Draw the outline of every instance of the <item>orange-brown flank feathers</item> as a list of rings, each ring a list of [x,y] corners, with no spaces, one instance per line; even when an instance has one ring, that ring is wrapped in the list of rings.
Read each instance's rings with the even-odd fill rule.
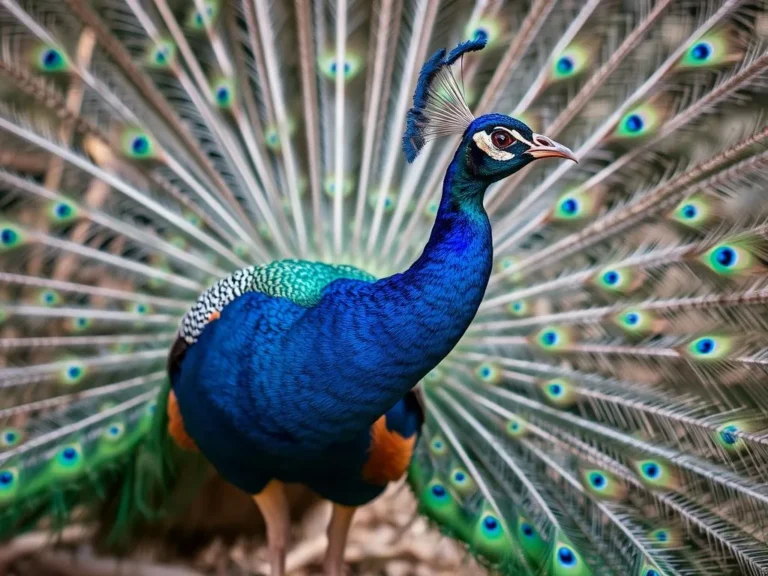
[[[175,395],[171,389],[169,396],[167,405],[168,427],[168,432],[178,446],[182,449],[195,452],[199,451],[193,439],[187,433],[184,427],[183,421]]]
[[[363,469],[363,478],[367,481],[380,486],[397,480],[403,476],[410,464],[417,436],[415,433],[410,438],[405,438],[395,431],[389,430],[386,425],[386,416],[381,416],[371,427],[371,445],[369,457]]]

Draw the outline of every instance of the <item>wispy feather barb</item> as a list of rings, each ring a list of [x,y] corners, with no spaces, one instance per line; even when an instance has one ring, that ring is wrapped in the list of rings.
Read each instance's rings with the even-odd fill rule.
[[[483,49],[487,42],[487,36],[481,32],[474,39],[461,43],[449,53],[444,49],[438,50],[422,67],[413,99],[413,106],[408,112],[406,127],[403,139],[403,149],[408,162],[413,162],[425,144],[432,139],[453,134],[462,135],[474,118],[465,101],[462,91],[450,67],[465,54]]]

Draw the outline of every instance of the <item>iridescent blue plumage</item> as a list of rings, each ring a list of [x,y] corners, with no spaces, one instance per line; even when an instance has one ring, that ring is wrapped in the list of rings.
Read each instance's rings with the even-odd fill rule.
[[[459,149],[445,179],[443,199],[432,234],[422,255],[408,271],[372,283],[355,280],[338,279],[327,286],[320,301],[312,307],[302,307],[285,298],[274,298],[259,292],[249,292],[222,308],[220,318],[206,327],[195,344],[187,350],[174,379],[174,388],[188,432],[225,478],[251,493],[258,493],[272,477],[293,483],[325,466],[327,454],[366,434],[372,423],[399,400],[454,347],[472,319],[481,301],[491,269],[492,257],[490,223],[482,208],[482,195],[491,178],[466,139]],[[502,117],[478,120],[477,129],[499,122]]]
[[[319,302],[309,307],[256,291],[247,292],[222,308],[218,319],[208,325],[179,362],[172,381],[188,433],[225,478],[250,493],[259,493],[271,478],[297,483],[325,466],[329,453],[350,446],[359,446],[372,423],[393,406],[451,351],[471,322],[482,299],[492,266],[491,226],[482,204],[484,191],[492,183],[511,174],[533,160],[535,135],[522,122],[496,113],[475,119],[467,128],[444,179],[442,199],[430,238],[421,256],[407,271],[375,282],[345,278],[333,280],[322,290]],[[486,149],[492,134],[508,145],[494,159]],[[538,149],[560,153],[549,144]]]
[[[207,291],[185,319],[170,361],[172,384],[187,434],[225,479],[253,495],[267,520],[276,574],[281,572],[284,523],[281,482],[306,484],[336,504],[329,532],[329,557],[337,574],[351,515],[349,507],[363,504],[378,495],[386,483],[402,475],[413,452],[413,440],[375,428],[390,421],[407,424],[397,404],[455,347],[476,314],[490,276],[493,258],[490,222],[482,204],[487,186],[512,174],[539,156],[571,157],[568,150],[532,133],[525,124],[507,116],[493,114],[442,126],[446,131],[461,126],[462,140],[447,171],[435,224],[422,254],[405,272],[375,281],[352,269],[334,271],[318,263],[278,262],[261,269],[241,271]],[[386,458],[400,460],[404,453],[407,458],[394,473],[378,474],[374,468],[387,468]],[[325,274],[309,291],[310,297],[300,298],[313,271]],[[375,454],[377,439],[397,446],[393,453]],[[426,118],[420,129],[435,129],[442,121]],[[196,341],[188,335],[197,334],[200,323],[204,326]]]
[[[232,211],[218,203],[219,178],[197,182],[198,168],[175,158],[176,146],[137,121],[127,122],[110,144],[90,135],[83,140],[90,159],[76,162],[66,148],[52,147],[51,155],[61,154],[68,163],[88,166],[92,177],[116,189],[188,236],[153,237],[97,213],[102,201],[89,197],[82,206],[22,180],[14,183],[54,205],[52,226],[63,226],[93,210],[92,220],[109,231],[102,241],[109,243],[115,233],[156,250],[139,263],[117,255],[105,257],[96,250],[12,223],[0,223],[3,253],[38,242],[125,268],[144,278],[149,291],[170,283],[180,295],[135,300],[127,291],[51,281],[42,285],[101,298],[125,298],[133,304],[125,314],[109,310],[93,317],[142,323],[151,307],[187,307],[189,292],[197,293],[209,278],[222,278],[202,293],[183,318],[176,334],[159,335],[172,343],[167,364],[169,379],[156,398],[156,387],[128,401],[114,413],[130,412],[134,419],[108,423],[104,446],[94,454],[77,442],[63,447],[64,469],[57,460],[50,476],[30,482],[29,468],[1,470],[0,480],[15,507],[18,489],[31,498],[52,480],[85,478],[103,462],[111,464],[134,444],[113,445],[127,427],[146,437],[131,455],[135,466],[125,480],[118,524],[128,528],[134,514],[155,518],[170,485],[184,474],[178,474],[175,449],[200,452],[189,459],[196,465],[208,460],[224,479],[252,496],[265,518],[274,576],[282,576],[290,521],[284,483],[301,483],[334,503],[325,571],[331,576],[340,575],[344,544],[354,508],[372,500],[408,470],[425,417],[413,388],[453,350],[473,320],[483,298],[493,264],[491,225],[483,203],[486,189],[540,157],[574,158],[569,150],[533,133],[525,123],[497,113],[475,118],[465,100],[463,87],[450,69],[464,54],[484,48],[488,37],[482,29],[452,50],[439,49],[422,69],[402,142],[407,161],[412,161],[429,139],[451,135],[461,137],[445,173],[436,219],[423,252],[406,271],[379,279],[352,266],[279,258],[292,254],[284,211],[271,215],[278,194],[248,123],[254,109],[239,102],[249,87],[217,73],[204,87],[213,104],[237,126],[249,153],[241,157],[226,130],[214,130],[237,171],[253,162],[259,176],[239,175],[265,219],[257,233],[271,248],[241,243],[248,216],[240,209]],[[276,128],[267,128],[267,148],[286,157],[285,177],[291,198],[284,208],[298,224],[302,220],[300,190],[289,139],[293,124],[283,110],[275,109]],[[128,164],[160,188],[183,199],[183,217],[106,172]],[[60,370],[66,383],[74,386],[87,377],[87,370],[122,364],[123,356],[118,352],[82,361],[51,362],[38,370]],[[186,25],[193,32],[212,34],[221,6],[214,0],[192,11]],[[169,44],[150,48],[153,67],[180,74]],[[143,344],[147,340],[73,336],[67,343],[76,346]],[[494,539],[502,525],[498,510],[485,510],[476,530]],[[330,189],[337,210],[347,187],[338,165]],[[74,317],[72,331],[89,330],[92,316]],[[200,204],[175,189],[176,176],[198,196]],[[188,278],[172,266],[177,260],[200,269]],[[170,182],[146,165],[163,165],[175,175]],[[307,236],[297,229],[298,254],[306,255]],[[468,492],[471,478],[462,469],[454,477]],[[160,362],[162,357],[152,349],[135,357]],[[344,62],[345,79],[353,77],[351,51]],[[78,226],[71,236],[83,242],[90,232]],[[398,193],[385,185],[375,193],[382,199]],[[251,12],[245,16],[250,27],[265,21]],[[211,259],[201,257],[199,243],[212,250]],[[179,44],[179,55],[186,60],[192,51]],[[128,380],[115,387],[153,384]],[[23,128],[18,137],[39,141]],[[387,157],[396,161],[396,138]],[[73,422],[69,434],[89,424]],[[246,267],[246,257],[251,258],[264,264]],[[334,234],[339,238],[340,217],[336,214]],[[370,234],[369,251],[375,247],[376,234]],[[177,317],[151,318],[158,324]],[[109,417],[109,406],[95,423]],[[19,500],[20,526],[25,503]],[[319,177],[311,184],[317,197]],[[262,12],[260,2],[248,7]],[[54,294],[45,305],[57,304]],[[333,76],[342,62],[333,63]]]
[[[281,482],[306,484],[337,505],[329,530],[329,556],[337,573],[351,514],[348,507],[365,503],[379,494],[387,482],[402,476],[413,453],[415,433],[406,438],[398,432],[414,418],[413,402],[406,402],[412,389],[455,347],[476,314],[491,273],[493,257],[490,222],[482,204],[488,186],[516,172],[539,156],[573,157],[567,149],[533,133],[523,122],[495,113],[474,120],[448,67],[465,53],[485,46],[483,34],[449,52],[441,49],[423,68],[403,141],[405,156],[411,161],[428,137],[453,133],[463,135],[444,178],[442,196],[430,237],[420,257],[405,272],[375,281],[357,269],[294,261],[276,262],[260,268],[241,270],[210,288],[186,316],[169,361],[173,390],[186,433],[225,479],[254,496],[268,523],[275,573],[281,572],[281,548],[285,535]]]
[[[312,475],[304,479],[307,485],[324,498],[345,506],[359,506],[369,502],[382,493],[388,482],[397,480],[404,474],[411,459],[424,419],[423,408],[417,400],[415,393],[410,392],[385,413],[369,430],[357,435],[349,442],[337,447],[328,453],[323,467],[314,470]]]

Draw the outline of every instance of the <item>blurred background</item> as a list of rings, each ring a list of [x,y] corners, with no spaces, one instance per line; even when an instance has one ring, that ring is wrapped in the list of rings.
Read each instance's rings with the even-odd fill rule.
[[[573,79],[557,83],[546,74],[550,56],[585,6],[600,5],[593,20],[604,23],[602,29],[587,24],[576,38],[602,66],[657,3],[641,0],[560,0],[554,3],[537,0],[394,0],[388,3],[403,19],[401,31],[390,34],[391,67],[386,74],[399,81],[411,35],[410,19],[415,5],[426,6],[433,25],[421,51],[427,55],[440,46],[451,46],[481,29],[491,37],[487,50],[463,70],[468,103],[473,109],[513,110],[535,130],[551,127],[592,76],[575,74]],[[393,79],[378,119],[380,128],[367,186],[356,171],[363,146],[362,114],[370,95],[366,91],[374,45],[371,33],[380,0],[349,0],[350,14],[347,113],[350,137],[343,140],[349,174],[334,171],[332,96],[337,63],[318,53],[320,102],[327,109],[321,123],[320,170],[313,185],[306,172],[293,184],[309,218],[309,190],[316,187],[324,209],[318,235],[331,246],[331,206],[346,198],[344,226],[336,225],[347,244],[361,227],[353,228],[357,186],[371,195],[360,204],[364,234],[375,213],[382,225],[377,242],[388,246],[343,256],[380,275],[401,269],[421,251],[435,215],[440,181],[453,150],[451,142],[431,142],[416,164],[406,165],[400,156],[401,120],[396,103],[410,104],[411,87],[405,79],[402,99]],[[74,510],[73,521],[53,537],[45,520],[26,534],[0,546],[0,576],[254,576],[268,573],[263,521],[251,498],[210,473],[198,497],[174,520],[143,527],[135,544],[117,554],[102,549],[84,510]],[[488,572],[476,564],[463,545],[447,538],[416,512],[416,500],[402,481],[356,514],[345,555],[349,574],[375,576],[481,575]],[[701,114],[699,130],[685,129],[658,143],[597,189],[603,214],[636,197],[638,183],[656,182],[683,166],[689,157],[692,166],[765,121],[764,75],[728,100],[723,114]],[[617,107],[693,31],[700,15],[724,5],[723,0],[675,1],[654,32],[588,100],[572,122],[561,122],[562,141],[576,150]],[[23,147],[4,132],[0,136],[0,167],[62,190],[88,190],[90,206],[104,206],[143,226],[147,215],[112,193],[96,178],[51,159],[51,155],[31,146]],[[298,576],[320,574],[331,507],[300,487],[290,488],[294,524],[287,562],[288,574]],[[97,366],[83,382],[53,382],[61,374],[46,374],[51,384],[32,398],[27,391],[17,397],[0,387],[0,411],[71,390],[80,391],[153,373],[163,378],[168,342],[158,339],[134,348],[145,359]],[[13,272],[87,283],[105,290],[145,290],[164,302],[176,292],[154,280],[142,283],[129,274],[106,273],[101,265],[86,265],[81,258],[55,260],[45,248],[19,261]],[[96,226],[80,222],[52,228],[56,234],[102,248],[109,255],[123,255],[196,281],[210,283],[209,273],[186,266],[164,268],[166,262],[149,258],[133,242]],[[661,119],[676,118],[717,83],[713,74],[695,71],[683,81],[673,74],[647,95]],[[307,123],[303,118],[296,37],[277,34],[276,42],[284,70],[288,131],[298,149],[303,149]],[[50,318],[41,313],[22,322],[0,324],[1,338],[56,337],[81,333],[110,335],[111,325],[90,326],[80,316]],[[515,222],[506,227],[508,251],[498,250],[497,282],[492,297],[506,294],[517,280],[504,270],[515,264],[517,242],[531,254],[573,230],[568,223],[542,231],[524,214],[536,233],[519,239]],[[662,221],[623,233],[621,241],[588,252],[543,277],[554,277],[566,268],[601,263],[613,255],[654,241],[672,243],[681,235]],[[167,171],[149,175],[106,153],[106,144],[95,145],[78,135],[74,140],[93,160],[143,189],[169,190],[180,181]],[[599,141],[564,183],[547,191],[559,194],[618,159],[637,141],[609,136]],[[742,2],[751,9],[747,43],[744,22],[734,16],[737,59],[752,62],[768,35],[768,13],[757,9],[759,2]],[[532,167],[523,186],[521,177],[496,190],[496,217],[503,216],[549,176],[550,165]],[[728,219],[765,218],[768,207],[760,180],[727,197]],[[531,299],[531,312],[541,316],[601,301],[591,288],[565,297]],[[180,309],[141,310],[142,318],[129,330],[154,338],[161,329],[175,330]],[[278,132],[265,112],[260,132],[282,192],[287,189]],[[0,208],[30,226],[45,220],[32,202],[9,195],[0,198]],[[315,5],[305,0],[275,0],[269,3],[282,30],[296,30],[296,6]],[[0,350],[0,367],[51,365],[59,359],[49,350],[33,350],[20,360]],[[682,293],[691,277],[673,270],[650,296],[657,298]],[[14,103],[14,113],[38,106],[23,89],[15,91],[0,81],[0,97]],[[39,292],[0,283],[0,302],[30,302]],[[509,53],[518,60],[499,90],[483,92]],[[99,296],[86,304],[111,315],[140,313]],[[195,257],[209,255],[193,242],[161,229],[167,240]],[[622,364],[619,376],[658,383],[658,370],[633,370]],[[44,409],[29,436],[52,430],[56,410]],[[65,416],[75,421],[103,408],[102,400],[91,400]],[[328,54],[332,54],[333,0],[325,1],[325,20]],[[525,21],[535,33],[523,39],[519,56],[508,51]],[[275,233],[248,212],[263,242],[271,248]],[[110,0],[86,0],[105,18],[116,13]],[[43,3],[64,16],[79,0]],[[518,318],[512,302],[485,318]],[[169,0],[172,11],[181,17],[193,3],[189,0]],[[110,122],[91,93],[85,101],[105,125]],[[556,7],[537,29],[536,6]],[[547,193],[532,208],[544,215],[554,199]],[[145,44],[126,42],[137,60],[144,57]],[[291,217],[291,205],[283,196],[276,215]],[[72,45],[89,46],[89,32],[68,40]],[[147,70],[163,89],[171,85],[157,70]],[[616,364],[606,362],[594,369],[611,375]],[[155,382],[148,380],[130,394],[145,393]],[[128,349],[103,347],[102,354],[122,354]],[[196,214],[184,213],[188,221],[202,226]],[[21,430],[27,422],[17,418],[8,422]],[[591,335],[602,338],[602,329],[590,326]],[[111,23],[116,29],[124,24],[118,15]],[[703,536],[697,544],[705,551],[708,543]],[[391,166],[384,152],[394,149]],[[293,228],[284,225],[280,231],[290,235]],[[111,134],[116,126],[98,126]],[[303,170],[310,162],[299,154]],[[152,0],[136,0],[137,4],[152,5]],[[649,444],[660,441],[649,433]]]
[[[124,557],[117,558],[99,553],[92,548],[92,532],[83,526],[73,525],[66,528],[54,542],[48,532],[33,532],[0,547],[0,576],[255,576],[269,573],[262,520],[250,498],[212,475],[200,497],[178,522],[148,531],[140,543]],[[465,551],[463,545],[443,536],[422,517],[416,515],[416,502],[407,484],[392,485],[376,502],[359,510],[355,517],[346,552],[348,574],[364,576],[450,576],[459,574],[470,576],[486,574]],[[331,512],[330,504],[318,500],[306,490],[293,485],[291,495],[295,523],[287,560],[287,573],[292,576],[309,576],[322,574],[322,562],[327,542],[325,531]]]

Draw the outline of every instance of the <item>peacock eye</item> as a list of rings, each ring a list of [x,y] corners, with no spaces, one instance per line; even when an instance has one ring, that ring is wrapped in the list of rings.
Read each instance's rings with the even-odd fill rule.
[[[446,496],[446,492],[445,487],[439,484],[434,484],[436,485],[433,485],[431,490],[432,490],[433,495],[438,498],[442,498]]]
[[[578,561],[573,551],[570,547],[565,546],[561,546],[557,551],[557,557],[560,563],[561,564],[566,567],[572,567],[576,565]]]
[[[495,130],[491,135],[492,142],[494,146],[498,149],[503,149],[509,147],[514,141],[511,135],[505,131],[501,130]]]

